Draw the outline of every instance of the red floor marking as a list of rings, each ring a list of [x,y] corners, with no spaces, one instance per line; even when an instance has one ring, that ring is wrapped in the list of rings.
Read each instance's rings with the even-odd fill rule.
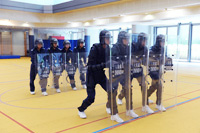
[[[99,121],[103,120],[108,118],[109,117],[105,117],[100,119],[99,119],[86,123],[82,124],[69,128],[56,132],[57,133],[59,133],[69,130],[80,127],[86,125]],[[163,101],[169,100],[175,98],[174,96],[173,98],[170,98]],[[139,108],[135,108],[135,110],[142,108],[143,107],[137,107]],[[122,113],[118,113],[121,114],[126,113],[124,112],[120,112]]]
[[[23,125],[17,121],[6,114],[0,111],[0,113],[8,118],[17,124],[25,129],[31,133],[35,133],[32,131],[28,128]]]
[[[79,125],[66,129],[65,129],[61,131],[55,132],[58,133],[59,133],[69,130],[79,127],[89,124],[99,121],[103,120],[108,118],[109,117],[105,117],[100,119],[99,119],[86,123]],[[142,107],[139,107],[134,110],[141,108]],[[126,112],[120,112],[122,113],[118,113],[121,114]]]
[[[127,124],[138,120],[143,118],[145,117],[141,117],[141,118],[130,121],[126,123],[124,123],[120,125],[107,129],[101,132],[100,133],[113,129],[121,126]],[[199,98],[195,99],[194,99],[190,101],[182,103],[183,104],[176,105],[178,106],[188,103],[195,100],[198,100]],[[145,116],[147,117],[153,115],[152,113],[151,115]],[[157,113],[153,113],[156,114],[161,112],[155,112]],[[176,107],[174,106],[175,107],[170,107],[172,108]]]
[[[191,99],[191,98],[181,96],[181,98],[179,95],[180,98]]]
[[[69,130],[80,127],[86,125],[99,121],[103,120],[108,118],[109,117],[105,117],[100,119],[99,119],[86,123],[82,124],[69,128],[56,132],[57,133],[59,133]],[[192,93],[199,91],[200,91],[200,89],[190,92],[177,96],[178,97]],[[175,98],[176,97],[174,97],[164,100],[165,101]],[[139,108],[135,108],[138,109],[143,108],[141,107],[137,107]],[[118,114],[121,114],[126,113],[124,112],[120,113]],[[139,117],[139,119],[140,119],[140,118]]]
[[[200,91],[200,89],[197,90],[183,94],[178,96],[178,97],[188,94],[195,92]]]

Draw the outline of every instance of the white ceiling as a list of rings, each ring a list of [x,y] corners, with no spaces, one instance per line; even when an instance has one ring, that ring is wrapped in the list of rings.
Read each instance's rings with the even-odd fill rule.
[[[32,4],[41,5],[54,5],[62,3],[67,3],[65,2],[74,1],[72,0],[9,0],[12,1],[19,2]]]

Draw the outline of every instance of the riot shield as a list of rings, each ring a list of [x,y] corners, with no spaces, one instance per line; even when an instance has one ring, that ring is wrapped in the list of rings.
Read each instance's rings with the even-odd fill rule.
[[[135,112],[138,116],[143,116],[147,114],[151,114],[155,112],[147,105],[147,91],[149,82],[148,81],[148,59],[149,49],[148,51],[150,36],[144,33],[140,33],[138,34],[133,34],[137,36],[137,38],[132,38],[133,42],[132,40],[131,60],[131,86],[133,89],[133,101]]]
[[[64,87],[63,82],[63,78],[59,78],[62,76],[64,65],[63,57],[63,53],[51,53],[51,78],[53,84],[52,85],[52,93],[54,94],[55,92],[60,93],[62,90],[63,92]]]
[[[50,83],[48,80],[49,79],[50,69],[51,65],[50,67],[50,57],[48,53],[40,53],[42,54],[37,54],[37,71],[39,79],[39,87],[40,87],[42,92],[46,92],[48,87]]]
[[[110,63],[106,63],[108,70],[109,68],[108,75],[108,87],[107,91],[108,97],[107,107],[106,109],[107,113],[111,115],[111,120],[112,120],[119,123],[125,121],[123,120],[128,120],[138,116],[133,111],[131,87],[130,82],[131,73],[130,75],[131,65],[131,58],[130,54],[131,50],[131,46],[130,43],[125,44],[121,44],[118,43],[111,45],[109,49],[109,56],[106,56],[106,61]],[[121,106],[117,106],[125,96],[125,104]],[[130,38],[128,36],[128,43]],[[121,88],[121,92],[120,90],[119,88]],[[118,97],[117,93],[119,93]]]
[[[177,66],[178,62],[177,57],[177,53],[172,53],[172,50],[168,55],[167,52],[167,46],[166,37],[162,35],[159,35],[155,38],[157,39],[155,44],[150,48],[149,59],[149,73],[151,81],[148,81],[152,83],[151,84],[149,88],[147,93],[148,99],[155,101],[155,107],[157,111],[161,111],[161,112],[165,111],[169,108],[176,106],[176,98],[177,100],[176,91],[176,86]],[[156,96],[154,93],[156,90]]]
[[[76,64],[76,69],[78,68],[79,73],[76,73],[75,77],[76,76],[75,80],[76,78],[77,83],[80,83],[76,85],[80,86],[77,88],[82,89],[82,88],[85,89],[87,88],[86,83],[86,77],[87,67],[88,57],[88,53],[86,52],[78,52],[76,56],[76,60],[75,64],[76,62],[75,66]]]
[[[174,50],[170,49],[169,38],[178,38],[175,36],[167,36],[165,47],[165,51],[164,68],[163,73],[164,71],[163,80],[164,78],[163,84],[164,82],[163,88],[162,103],[165,108],[166,106],[166,109],[175,109],[175,108],[177,104],[177,79],[178,69],[178,65],[179,57],[177,44],[175,47],[174,45]],[[165,109],[162,109],[162,111],[165,111]]]
[[[76,91],[77,89],[75,80],[76,66],[74,58],[75,60],[75,54],[71,52],[69,53],[64,53],[63,56],[64,66],[63,79],[65,91],[69,91],[72,90]]]

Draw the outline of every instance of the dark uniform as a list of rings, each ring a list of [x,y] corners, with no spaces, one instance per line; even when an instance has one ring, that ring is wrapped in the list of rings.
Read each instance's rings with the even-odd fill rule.
[[[84,100],[83,101],[81,106],[77,109],[81,112],[82,112],[87,109],[87,107],[91,105],[94,102],[95,98],[95,86],[98,84],[100,84],[102,88],[106,91],[107,91],[107,83],[108,81],[104,71],[106,60],[106,54],[107,54],[106,50],[109,49],[107,44],[105,44],[105,38],[110,38],[110,35],[108,31],[104,30],[100,32],[100,43],[94,44],[93,45],[91,48],[88,58],[88,68],[86,76],[87,94],[87,98]],[[108,104],[107,105],[108,107]]]
[[[142,65],[146,65],[148,53],[148,50],[146,46],[142,46],[142,41],[146,41],[147,39],[146,35],[145,33],[141,33],[138,35],[138,39],[137,43],[132,43],[132,49],[131,47],[132,51],[131,49],[132,55],[132,60],[133,62],[131,72],[131,83],[134,77],[135,78],[136,78],[138,82],[141,87],[142,95],[142,105],[145,106],[145,100],[146,100],[145,96],[146,90],[145,77],[143,73],[143,70]],[[125,97],[125,93],[126,94],[124,89],[122,89],[120,94],[119,94],[118,98],[121,100]],[[134,64],[137,63],[141,66],[139,66],[135,67]],[[129,95],[132,95],[132,91],[130,92],[131,94]],[[134,58],[137,57],[137,59]],[[136,70],[136,71],[133,70],[137,69]]]
[[[75,56],[76,69],[78,66],[82,67],[83,66],[83,62],[84,62],[85,65],[86,63],[86,51],[85,47],[80,48],[80,43],[84,43],[85,42],[81,39],[80,38],[77,42],[77,48],[76,46],[73,50],[73,54],[74,53],[76,57]],[[80,76],[81,84],[84,85],[86,84],[85,78],[85,74],[84,73],[80,73]],[[78,58],[78,54],[79,52],[79,56]],[[78,68],[81,69],[83,68]],[[83,61],[81,60],[83,59]]]
[[[37,45],[40,43],[44,44],[43,43],[42,39],[37,39],[35,42],[35,46],[31,51],[30,56],[31,54],[31,62],[32,62],[30,70],[30,91],[33,92],[35,91],[35,88],[34,81],[38,72],[37,69],[37,54],[40,53],[45,53],[45,49],[43,47],[39,50],[38,51]]]
[[[66,59],[65,63],[67,64],[71,64],[73,66],[71,67],[75,67],[74,64],[75,66],[74,62],[74,58],[76,58],[72,55],[74,55],[72,51],[71,49],[70,51],[71,45],[69,41],[65,40],[64,39],[62,52],[66,54],[65,60]],[[68,72],[68,74],[70,81],[71,87],[74,88],[76,87],[74,78],[74,74],[69,74]],[[65,47],[65,45],[66,45],[69,44],[70,46],[67,50]],[[67,76],[66,79],[67,81]],[[71,59],[71,63],[70,62]]]
[[[158,35],[156,39],[156,43],[155,45],[151,47],[149,55],[149,61],[152,58],[154,58],[156,60],[155,58],[157,58],[158,64],[157,63],[158,69],[155,71],[150,71],[150,73],[149,74],[152,80],[152,82],[150,88],[148,90],[147,94],[148,98],[150,97],[155,90],[157,90],[156,94],[157,98],[156,103],[157,105],[161,105],[162,92],[162,88],[161,75],[163,74],[161,70],[161,66],[165,63],[163,62],[164,60],[164,47],[161,46],[161,42],[164,42],[165,41],[165,37],[162,35]],[[153,56],[154,56],[156,57],[152,57]],[[147,102],[149,105],[148,101]]]
[[[50,54],[55,53],[61,53],[62,52],[61,49],[58,48],[58,40],[56,38],[52,38],[50,41],[51,46],[48,50],[48,51]],[[60,76],[61,75],[53,75],[53,80],[55,89],[59,89],[59,81],[58,83]],[[57,47],[55,47],[54,48],[53,43],[57,43]],[[50,63],[51,61],[51,66],[52,64],[52,56],[50,56],[51,58]]]
[[[114,92],[112,94],[112,100],[113,106],[110,106],[113,107],[113,111],[112,108],[111,109],[111,114],[114,115],[118,113],[116,101],[117,92],[118,84],[119,82],[122,86],[123,94],[121,95],[125,96],[126,100],[126,109],[128,110],[132,110],[132,94],[129,94],[133,92],[132,91],[129,87],[131,86],[128,86],[128,80],[130,80],[130,77],[128,77],[129,73],[130,73],[128,67],[130,62],[128,63],[130,55],[129,56],[130,50],[130,48],[127,43],[127,45],[123,44],[123,39],[129,39],[126,41],[129,41],[130,37],[128,33],[124,31],[121,31],[118,36],[118,40],[116,44],[113,45],[112,52],[112,58],[115,58],[113,59],[114,61],[116,57],[117,59],[117,60],[124,64],[124,73],[120,76],[118,76],[112,80],[113,82]],[[118,83],[115,83],[115,81],[117,82],[118,80]]]

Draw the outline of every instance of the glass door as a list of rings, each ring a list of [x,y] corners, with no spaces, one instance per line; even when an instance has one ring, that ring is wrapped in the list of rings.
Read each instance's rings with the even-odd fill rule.
[[[192,40],[192,44],[191,51],[192,49],[191,56],[191,60],[196,62],[196,61],[200,62],[200,51],[199,53],[200,45],[200,25],[195,25],[194,27],[193,25]]]

